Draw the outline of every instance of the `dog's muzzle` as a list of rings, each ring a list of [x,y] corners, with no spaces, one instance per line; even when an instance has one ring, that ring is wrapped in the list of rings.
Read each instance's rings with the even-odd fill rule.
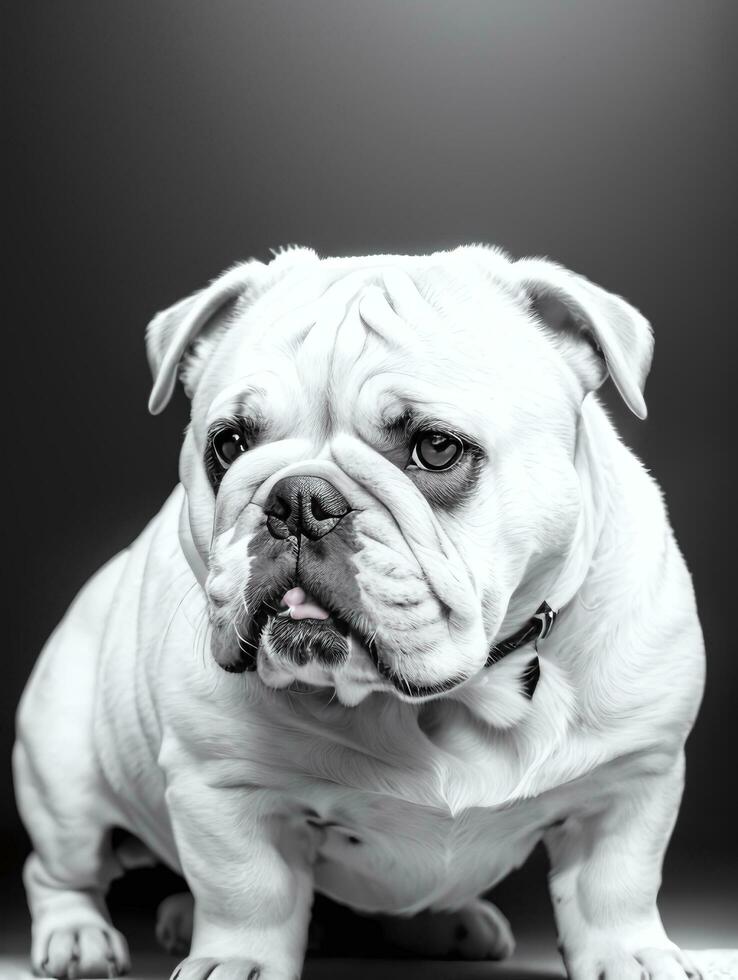
[[[225,668],[231,670],[254,670],[262,640],[266,642],[269,655],[285,667],[302,668],[311,663],[330,669],[339,667],[348,660],[350,649],[350,626],[326,600],[308,590],[302,580],[301,553],[304,561],[313,544],[326,537],[352,510],[342,493],[325,478],[308,475],[296,474],[277,480],[262,506],[269,535],[289,548],[288,539],[295,539],[295,567],[290,583],[280,585],[277,579],[265,587],[247,591],[245,604],[253,610],[252,617],[237,630],[243,662]]]

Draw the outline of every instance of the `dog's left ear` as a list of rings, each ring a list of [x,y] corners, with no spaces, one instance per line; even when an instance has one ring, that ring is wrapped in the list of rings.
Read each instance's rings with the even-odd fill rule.
[[[146,351],[154,382],[148,405],[151,414],[159,414],[170,401],[180,369],[182,367],[186,392],[191,396],[195,378],[193,370],[188,372],[187,358],[193,344],[212,334],[227,321],[227,313],[234,302],[258,282],[266,269],[262,263],[250,260],[227,271],[204,288],[157,314],[146,329]]]
[[[596,389],[609,374],[625,402],[636,416],[645,420],[647,413],[643,393],[653,354],[653,337],[649,323],[636,309],[624,300],[557,264],[546,259],[528,258],[513,263],[511,269],[517,285],[523,289],[529,298],[533,311],[550,331],[555,342],[564,348],[568,359],[588,390]]]

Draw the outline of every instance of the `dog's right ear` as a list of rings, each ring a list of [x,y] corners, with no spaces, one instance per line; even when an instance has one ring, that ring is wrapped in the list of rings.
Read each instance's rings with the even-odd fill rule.
[[[181,366],[186,367],[187,352],[197,340],[201,340],[227,324],[227,316],[233,304],[260,281],[266,272],[266,266],[256,260],[239,265],[227,271],[206,287],[157,314],[146,329],[146,351],[154,382],[148,405],[151,414],[159,414],[170,401]],[[191,397],[194,380],[193,372],[185,372],[185,389]]]

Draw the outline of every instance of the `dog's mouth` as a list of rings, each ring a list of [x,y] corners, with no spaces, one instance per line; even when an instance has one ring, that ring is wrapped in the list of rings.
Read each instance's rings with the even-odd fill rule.
[[[299,585],[285,592],[280,601],[283,610],[270,617],[265,626],[269,647],[287,662],[299,667],[314,663],[329,668],[339,667],[349,658],[351,627],[343,616],[304,591]]]
[[[348,659],[351,639],[360,644],[380,665],[375,646],[373,632],[360,613],[340,610],[326,598],[323,591],[312,586],[309,591],[303,584],[294,584],[285,589],[276,584],[266,589],[247,590],[244,606],[250,613],[245,623],[236,628],[241,659],[235,664],[224,665],[224,669],[236,672],[256,670],[260,650],[266,642],[271,650],[287,662],[297,666],[303,666],[311,662],[337,668]]]
[[[376,632],[360,611],[340,609],[327,597],[324,589],[314,584],[291,584],[286,588],[275,583],[267,589],[246,591],[245,608],[253,612],[237,630],[240,658],[236,663],[220,664],[228,672],[258,671],[260,658],[294,673],[296,682],[312,677],[332,677],[347,663],[353,650],[359,649],[368,656],[379,689],[392,690],[407,700],[423,699],[448,692],[466,678],[454,677],[444,682],[425,686],[408,681],[381,656],[376,639]]]

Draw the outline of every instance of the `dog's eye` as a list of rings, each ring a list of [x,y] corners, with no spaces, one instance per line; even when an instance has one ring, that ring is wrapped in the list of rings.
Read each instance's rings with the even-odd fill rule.
[[[437,471],[448,469],[457,463],[463,454],[464,448],[462,440],[455,436],[439,431],[426,430],[418,433],[413,442],[411,449],[411,459],[420,469]]]
[[[229,427],[217,431],[212,439],[213,450],[218,462],[222,469],[228,469],[239,455],[247,451],[248,447],[242,431],[235,427]]]

